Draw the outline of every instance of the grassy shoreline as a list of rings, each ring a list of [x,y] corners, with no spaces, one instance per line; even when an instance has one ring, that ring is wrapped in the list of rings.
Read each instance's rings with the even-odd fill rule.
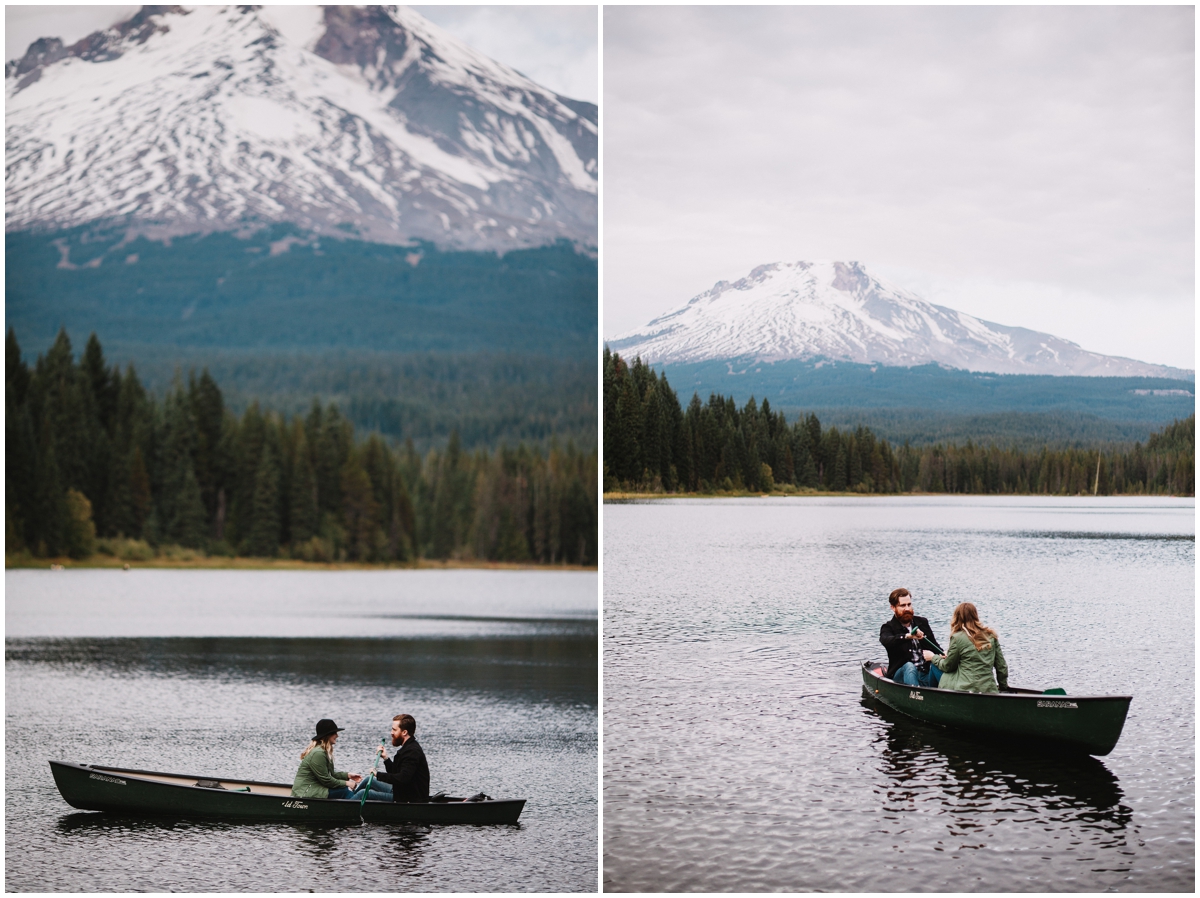
[[[38,558],[26,555],[5,555],[5,570],[62,568],[67,569],[173,569],[341,571],[350,570],[498,570],[563,571],[597,571],[597,566],[563,565],[545,565],[528,563],[451,560],[443,561],[422,559],[409,564],[391,564],[348,562],[310,562],[298,559],[282,559],[214,556],[185,559],[171,558],[156,558],[145,560],[126,560],[115,556],[95,555],[82,559],[73,559],[68,557]]]

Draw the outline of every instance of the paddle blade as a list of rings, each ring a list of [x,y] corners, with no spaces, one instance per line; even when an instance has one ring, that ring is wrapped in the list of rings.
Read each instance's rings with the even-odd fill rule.
[[[1049,695],[1066,695],[1065,689],[1056,687],[1054,688],[1043,690],[1042,694]]]

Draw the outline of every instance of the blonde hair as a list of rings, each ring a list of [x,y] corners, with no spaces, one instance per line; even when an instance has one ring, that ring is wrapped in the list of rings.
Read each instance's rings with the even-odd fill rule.
[[[331,768],[334,763],[334,748],[331,742],[332,737],[337,733],[332,733],[319,740],[315,739],[311,741],[305,749],[301,752],[300,757],[302,761],[312,750],[318,747],[322,748],[327,757]]]
[[[976,607],[971,603],[967,602],[958,604],[953,612],[950,625],[950,635],[960,631],[966,634],[977,650],[982,651],[989,645],[992,640],[998,640],[998,634],[990,628],[983,625],[980,621]]]

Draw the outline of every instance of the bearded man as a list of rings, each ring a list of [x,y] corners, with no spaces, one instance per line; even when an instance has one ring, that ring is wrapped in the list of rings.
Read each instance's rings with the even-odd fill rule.
[[[382,745],[377,750],[383,756],[386,772],[377,775],[377,779],[390,785],[393,791],[393,802],[428,802],[430,777],[429,770],[423,750],[415,739],[416,721],[410,714],[400,714],[393,718],[391,729],[391,739],[393,746],[399,746],[399,751],[389,760]]]
[[[924,660],[923,649],[927,646],[934,648],[938,654],[945,654],[937,642],[927,619],[914,614],[912,597],[908,589],[898,588],[889,595],[889,601],[893,614],[892,618],[881,626],[880,641],[888,653],[889,665],[886,677],[896,682],[911,686],[937,687],[942,671]]]

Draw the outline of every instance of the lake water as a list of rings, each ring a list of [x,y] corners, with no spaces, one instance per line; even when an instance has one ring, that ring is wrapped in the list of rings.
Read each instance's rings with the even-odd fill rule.
[[[6,888],[11,891],[595,891],[597,882],[598,800],[597,575],[585,572],[489,571],[284,572],[67,570],[6,572]],[[290,782],[316,720],[328,716],[345,728],[336,749],[338,768],[365,773],[394,713],[414,714],[436,792],[527,798],[519,825],[317,827],[122,818],[73,810],[58,795],[46,762],[51,758],[132,768]]]
[[[653,500],[604,506],[604,890],[609,891],[1188,891],[1195,890],[1194,501],[1187,499],[912,498]],[[877,634],[890,613],[886,595],[900,585],[913,591],[915,607],[944,641],[953,606],[970,600],[1001,637],[1014,686],[1134,696],[1121,740],[1110,756],[1069,759],[999,748],[881,710],[863,699],[860,661],[886,657]]]

